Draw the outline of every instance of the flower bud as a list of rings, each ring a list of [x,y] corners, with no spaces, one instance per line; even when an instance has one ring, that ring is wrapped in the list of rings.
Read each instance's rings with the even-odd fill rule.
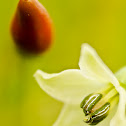
[[[53,33],[52,22],[47,11],[46,10],[38,1],[39,0],[20,0],[18,4],[16,12],[12,21],[11,28],[11,33],[14,40],[16,44],[20,49],[29,53],[41,53],[47,50],[50,46],[52,42]]]

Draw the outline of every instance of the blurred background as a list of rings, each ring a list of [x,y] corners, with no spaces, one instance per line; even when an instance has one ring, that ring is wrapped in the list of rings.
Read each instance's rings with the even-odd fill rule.
[[[37,69],[40,69],[50,73],[59,72],[66,69],[75,68],[79,68],[78,66],[81,44],[86,42],[95,48],[103,60],[109,67],[114,73],[123,66],[126,65],[126,0],[76,0],[62,0],[64,1],[56,0],[39,0],[47,9],[54,23],[55,29],[55,40],[53,46],[50,51],[43,55],[32,57],[22,57],[17,51],[10,35],[10,23],[18,2],[20,0],[6,0],[4,1],[0,1],[0,125],[3,126],[51,126],[55,121],[59,114],[63,104],[60,102],[55,100],[49,96],[43,91],[39,87],[34,78],[33,75]]]

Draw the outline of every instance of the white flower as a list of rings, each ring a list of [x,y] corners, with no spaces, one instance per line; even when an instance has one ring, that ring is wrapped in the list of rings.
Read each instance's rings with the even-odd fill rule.
[[[109,69],[103,62],[93,48],[87,44],[83,44],[82,47],[80,59],[79,64],[80,69],[72,69],[66,70],[60,73],[53,74],[49,74],[39,70],[36,72],[34,76],[36,79],[41,88],[47,93],[54,98],[63,102],[64,106],[57,120],[53,126],[84,126],[89,125],[83,122],[84,114],[82,110],[81,108],[80,110],[80,104],[84,97],[93,92],[95,92],[110,83],[114,85],[115,89],[118,91],[119,95],[119,102],[117,108],[110,111],[108,117],[98,124],[98,126],[126,126],[126,92],[124,88],[125,87],[126,89],[126,66],[114,75]]]

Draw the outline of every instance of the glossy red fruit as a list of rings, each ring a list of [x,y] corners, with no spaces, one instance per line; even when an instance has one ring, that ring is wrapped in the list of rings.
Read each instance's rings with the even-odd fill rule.
[[[20,49],[29,53],[41,53],[47,50],[50,46],[52,42],[53,33],[52,22],[47,11],[46,10],[43,6],[43,5],[40,4],[38,0],[20,0],[18,4],[16,12],[12,21],[11,28],[11,33],[14,40],[16,44]]]

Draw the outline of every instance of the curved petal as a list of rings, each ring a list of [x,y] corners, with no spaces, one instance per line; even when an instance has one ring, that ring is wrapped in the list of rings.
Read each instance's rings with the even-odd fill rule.
[[[110,126],[126,126],[126,93],[124,89],[122,88],[118,89],[120,90],[120,96],[119,94],[120,99],[119,97],[119,103],[116,114],[115,115],[111,121]]]
[[[57,99],[64,102],[72,104],[80,104],[80,103],[84,96],[95,91],[99,88],[100,88],[105,85],[96,81],[88,79],[89,78],[84,77],[83,73],[79,70],[75,69],[70,69],[72,70],[66,70],[60,73],[56,74],[48,74],[42,71],[38,70],[35,74],[34,76],[41,88],[47,93],[56,99]]]
[[[125,88],[126,91],[126,66],[122,68],[115,74],[120,83],[123,88]]]
[[[98,55],[96,51],[89,45],[87,44],[83,44],[82,46],[80,59],[79,64],[80,68],[86,76],[100,81],[110,82],[114,80],[112,79],[116,79],[115,78],[113,74],[109,69],[104,63]]]
[[[112,83],[114,85],[118,92],[121,92],[117,89],[121,86],[120,85],[117,79],[113,73],[111,71],[104,63],[98,55],[97,53],[91,46],[87,44],[83,44],[82,47],[80,59],[79,64],[80,68],[86,77],[91,78],[89,79],[93,79],[95,80],[104,82],[108,83]]]
[[[86,126],[86,125],[83,121],[83,115],[84,115],[82,110],[81,110],[79,105],[77,106],[66,104],[65,104],[62,110],[62,111],[59,116],[56,122],[55,122],[53,126]]]
[[[65,104],[62,110],[62,111],[59,116],[57,120],[54,124],[53,126],[90,126],[84,122],[83,121],[84,115],[82,109],[78,108],[80,107],[78,106],[73,105]],[[112,116],[114,113],[111,113],[108,117],[98,124],[97,126],[109,126],[110,122],[110,120]]]
[[[120,100],[117,111],[111,122],[111,126],[125,126],[126,124],[126,92],[122,87],[118,89],[120,90],[119,93],[120,91],[120,96],[119,100]],[[116,74],[116,76],[121,83],[122,85],[120,86],[126,87],[126,67],[123,67],[123,68],[119,70]]]

